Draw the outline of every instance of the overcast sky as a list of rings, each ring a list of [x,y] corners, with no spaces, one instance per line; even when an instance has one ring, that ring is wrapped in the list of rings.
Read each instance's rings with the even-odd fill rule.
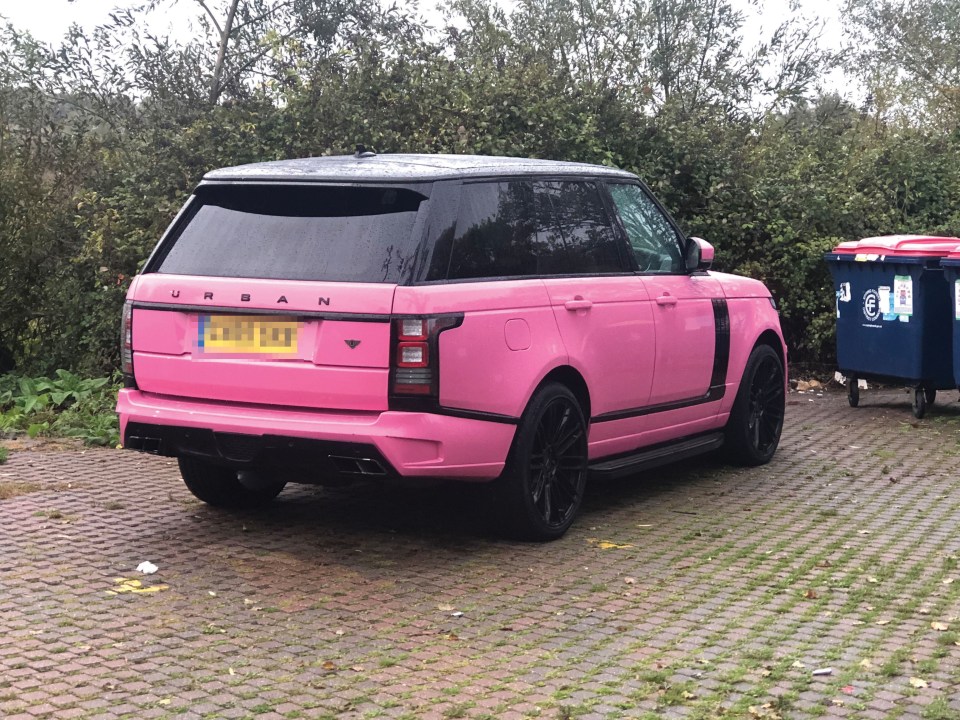
[[[87,29],[107,20],[108,14],[115,6],[133,4],[115,0],[5,0],[0,0],[0,13],[20,29],[25,29],[42,41],[53,43],[62,38],[70,24],[76,22]],[[802,0],[801,4],[807,16],[819,15],[828,21],[824,34],[826,43],[838,48],[842,38],[836,3],[819,0]],[[754,28],[770,31],[788,15],[789,0],[760,0],[760,15],[751,21],[745,37],[757,37],[760,33],[753,33]],[[153,28],[160,32],[172,26],[175,31],[177,27],[184,28],[187,18],[196,14],[198,8],[193,0],[181,0],[162,13],[155,13]],[[425,9],[432,4],[429,0],[421,0],[420,7]]]

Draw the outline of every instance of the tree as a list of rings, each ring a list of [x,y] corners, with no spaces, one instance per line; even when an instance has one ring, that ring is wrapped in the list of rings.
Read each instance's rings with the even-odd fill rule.
[[[850,69],[858,73],[870,93],[870,106],[878,113],[908,124],[928,126],[949,131],[960,127],[960,0],[848,0],[845,14],[848,19],[847,29],[858,49]]]

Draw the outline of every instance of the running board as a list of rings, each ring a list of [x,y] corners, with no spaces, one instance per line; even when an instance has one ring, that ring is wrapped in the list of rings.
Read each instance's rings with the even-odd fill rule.
[[[588,466],[592,475],[610,479],[617,478],[650,469],[715,450],[723,444],[724,436],[722,432],[717,432],[685,439],[644,449],[630,455],[599,461]]]

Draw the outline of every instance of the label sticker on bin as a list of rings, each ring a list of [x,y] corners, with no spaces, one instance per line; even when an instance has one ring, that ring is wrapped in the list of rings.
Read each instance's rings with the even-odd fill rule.
[[[960,279],[956,279],[954,284],[955,304],[955,319],[960,321]]]
[[[898,319],[894,311],[893,295],[889,286],[881,286],[878,288],[879,300],[879,306],[883,321],[892,321]]]
[[[909,276],[904,276],[896,275],[894,281],[893,312],[899,316],[913,316],[913,295],[912,278]]]

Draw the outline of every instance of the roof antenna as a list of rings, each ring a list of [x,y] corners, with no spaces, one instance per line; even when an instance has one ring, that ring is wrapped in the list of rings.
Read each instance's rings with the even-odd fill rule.
[[[354,147],[356,147],[355,158],[366,158],[375,157],[376,153],[368,150],[363,144],[358,144]]]

